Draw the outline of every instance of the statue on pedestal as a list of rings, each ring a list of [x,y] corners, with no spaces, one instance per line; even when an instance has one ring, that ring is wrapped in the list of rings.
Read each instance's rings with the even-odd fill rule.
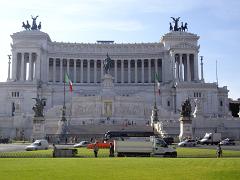
[[[31,98],[36,100],[36,103],[35,106],[31,109],[35,112],[34,117],[43,117],[43,111],[45,104],[46,99],[44,98],[40,99],[38,94],[37,97],[38,98]]]
[[[33,121],[33,125],[32,138],[35,139],[40,139],[44,138],[46,134],[45,133],[45,121],[43,113],[43,110],[46,103],[46,99],[44,98],[40,99],[38,93],[36,98],[31,98],[36,100],[35,106],[32,108],[35,114],[34,113]]]
[[[191,111],[192,113],[190,99],[188,98],[182,105],[181,116],[179,120],[180,122],[180,133],[179,137],[180,141],[182,141],[187,138],[187,139],[191,139],[193,137],[192,124],[192,120],[191,116],[192,118]]]
[[[109,74],[110,69],[112,64],[112,60],[107,53],[107,57],[104,61],[104,68],[105,74]]]
[[[181,116],[186,117],[191,117],[191,111],[192,113],[191,108],[191,106],[189,98],[183,103],[182,107]]]

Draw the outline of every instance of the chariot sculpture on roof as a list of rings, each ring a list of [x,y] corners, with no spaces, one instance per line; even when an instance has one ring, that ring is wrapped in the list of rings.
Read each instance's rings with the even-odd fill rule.
[[[170,21],[169,26],[169,30],[172,31],[184,31],[184,33],[187,29],[188,31],[188,23],[184,22],[186,23],[181,22],[181,26],[178,25],[180,18],[181,17],[175,18],[176,17],[171,17],[173,21],[174,25],[174,27]]]
[[[33,17],[35,16],[31,16],[32,20],[32,26],[30,26],[29,21],[28,23],[28,19],[26,23],[24,22],[22,22],[22,27],[26,30],[41,30],[41,23],[40,21],[38,26],[36,21],[38,17],[38,16]]]

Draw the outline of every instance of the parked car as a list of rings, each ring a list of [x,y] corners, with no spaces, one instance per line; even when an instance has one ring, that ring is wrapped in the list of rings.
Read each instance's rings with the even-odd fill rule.
[[[89,144],[91,143],[87,141],[82,141],[76,144],[74,144],[74,148],[87,147],[88,143]]]
[[[31,145],[26,146],[25,150],[27,151],[38,150],[47,150],[49,147],[48,141],[44,139],[40,139],[42,140],[38,140],[34,141]]]
[[[179,147],[195,147],[197,143],[195,140],[189,139],[187,139],[179,143],[178,144]]]
[[[233,139],[225,138],[227,139],[222,140],[220,143],[220,145],[235,145],[235,143]]]

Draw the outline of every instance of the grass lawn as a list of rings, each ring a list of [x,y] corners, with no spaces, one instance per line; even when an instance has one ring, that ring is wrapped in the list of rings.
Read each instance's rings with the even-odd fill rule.
[[[24,157],[24,158],[0,158],[0,179],[6,180],[17,179],[71,179],[90,180],[94,179],[115,180],[129,180],[133,179],[156,180],[162,179],[166,180],[175,179],[205,179],[225,179],[235,180],[240,179],[240,151],[236,151],[224,150],[223,153],[224,158],[215,158],[215,154],[216,150],[212,149],[184,148],[177,148],[178,158],[156,158],[152,157],[144,158],[108,158],[109,150],[107,149],[99,149],[99,158],[93,158],[93,151],[85,148],[78,148],[78,158],[25,158],[27,157],[52,157],[52,150],[32,151],[0,153],[1,157],[7,156],[18,157]]]
[[[214,149],[210,149],[190,148],[177,148],[178,158],[215,158],[216,156],[216,150]],[[0,157],[24,157],[22,158],[29,157],[52,157],[52,149],[47,150],[30,151],[16,152],[0,152]],[[83,148],[78,148],[78,157],[94,157],[93,151],[89,149]],[[240,151],[227,150],[223,150],[223,157],[226,158],[239,157],[240,159]],[[100,149],[99,152],[99,157],[108,157],[109,153],[109,150],[107,149]]]
[[[228,179],[235,180],[240,179],[240,158],[219,158],[221,159],[213,158],[54,158],[5,158],[0,159],[1,179],[5,179],[9,180],[14,179],[70,179],[92,180],[95,179],[126,180],[135,179],[154,180],[165,179],[163,180],[182,179],[219,179]]]

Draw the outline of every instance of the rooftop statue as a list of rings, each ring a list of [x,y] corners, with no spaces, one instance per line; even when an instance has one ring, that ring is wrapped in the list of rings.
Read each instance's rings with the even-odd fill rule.
[[[180,27],[178,27],[178,24],[180,17],[177,18],[171,17],[173,19],[174,23],[174,31],[179,31],[180,29]]]
[[[183,22],[181,22],[181,26],[178,26],[179,21],[180,17],[177,18],[171,17],[173,20],[174,25],[173,27],[171,23],[169,23],[169,30],[172,31],[184,31],[184,33],[187,29],[188,30],[187,24],[188,25],[187,23],[183,24]]]
[[[104,66],[105,74],[109,74],[110,69],[112,64],[112,60],[107,53],[107,57],[104,61]]]
[[[22,27],[26,30],[40,30],[41,28],[41,21],[38,26],[36,22],[36,21],[38,17],[38,16],[35,17],[31,16],[31,17],[33,21],[32,22],[32,26],[30,26],[29,21],[28,23],[28,19],[26,23],[24,22],[22,22]]]
[[[36,18],[37,20],[38,16],[35,17],[31,16],[33,21],[32,24],[31,30],[37,30],[38,28],[36,22]]]

